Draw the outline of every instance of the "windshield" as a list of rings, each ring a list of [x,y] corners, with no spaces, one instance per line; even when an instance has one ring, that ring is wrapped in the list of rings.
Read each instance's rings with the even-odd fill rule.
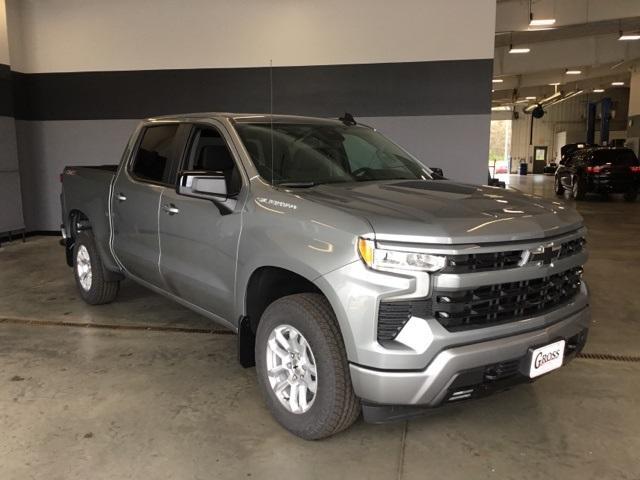
[[[238,124],[236,129],[261,176],[270,183],[309,186],[326,183],[357,182],[379,180],[433,179],[431,171],[382,135],[367,127],[326,124],[295,124],[273,123],[273,133],[270,124],[266,123]]]

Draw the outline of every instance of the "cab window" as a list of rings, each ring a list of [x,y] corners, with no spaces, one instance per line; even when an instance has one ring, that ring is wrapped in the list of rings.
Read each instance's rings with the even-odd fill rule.
[[[137,179],[145,182],[168,184],[171,170],[170,166],[175,139],[178,128],[178,124],[169,124],[146,127],[142,133],[141,140],[134,160],[130,169],[131,174]]]
[[[220,172],[224,174],[228,193],[235,196],[240,190],[242,185],[241,176],[238,167],[224,138],[218,130],[212,127],[205,127],[195,126],[191,136],[190,147],[185,160],[184,170],[191,171]]]

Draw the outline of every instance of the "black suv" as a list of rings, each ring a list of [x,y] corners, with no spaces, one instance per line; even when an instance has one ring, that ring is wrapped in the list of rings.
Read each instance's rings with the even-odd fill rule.
[[[591,148],[576,149],[561,161],[555,176],[555,194],[560,195],[566,192],[570,197],[576,200],[582,200],[587,193],[598,193],[604,195],[611,193],[624,193],[624,199],[631,202],[636,200],[640,184],[640,164],[634,152],[627,148]]]

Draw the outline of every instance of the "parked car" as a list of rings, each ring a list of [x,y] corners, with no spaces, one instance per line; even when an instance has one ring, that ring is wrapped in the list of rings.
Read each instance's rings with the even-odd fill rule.
[[[270,412],[287,429],[305,439],[319,439],[349,427],[363,411],[365,420],[375,422],[404,418],[429,408],[460,402],[532,380],[564,365],[584,347],[590,322],[588,292],[581,273],[587,257],[582,219],[574,209],[509,191],[455,183],[433,175],[430,169],[376,131],[354,122],[278,115],[195,114],[144,120],[136,129],[126,147],[119,166],[92,167],[68,166],[63,170],[61,195],[64,242],[80,296],[91,305],[114,301],[123,278],[129,278],[238,333],[238,356],[243,367],[256,366],[257,381]]]
[[[554,162],[549,162],[543,169],[543,173],[546,175],[554,175],[557,168],[557,164]]]
[[[596,193],[604,195],[615,193],[622,193],[625,200],[631,202],[636,200],[640,186],[640,164],[635,154],[631,149],[623,148],[590,147],[577,150],[567,155],[558,168],[555,175],[555,194],[560,195],[564,194],[576,200],[582,200],[589,193]]]

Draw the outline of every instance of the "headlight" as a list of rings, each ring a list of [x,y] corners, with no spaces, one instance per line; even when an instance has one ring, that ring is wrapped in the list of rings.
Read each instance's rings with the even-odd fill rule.
[[[398,251],[376,248],[373,240],[358,238],[358,250],[361,258],[368,267],[379,270],[408,270],[432,272],[438,271],[445,267],[446,263],[446,257],[442,256],[423,253]]]

